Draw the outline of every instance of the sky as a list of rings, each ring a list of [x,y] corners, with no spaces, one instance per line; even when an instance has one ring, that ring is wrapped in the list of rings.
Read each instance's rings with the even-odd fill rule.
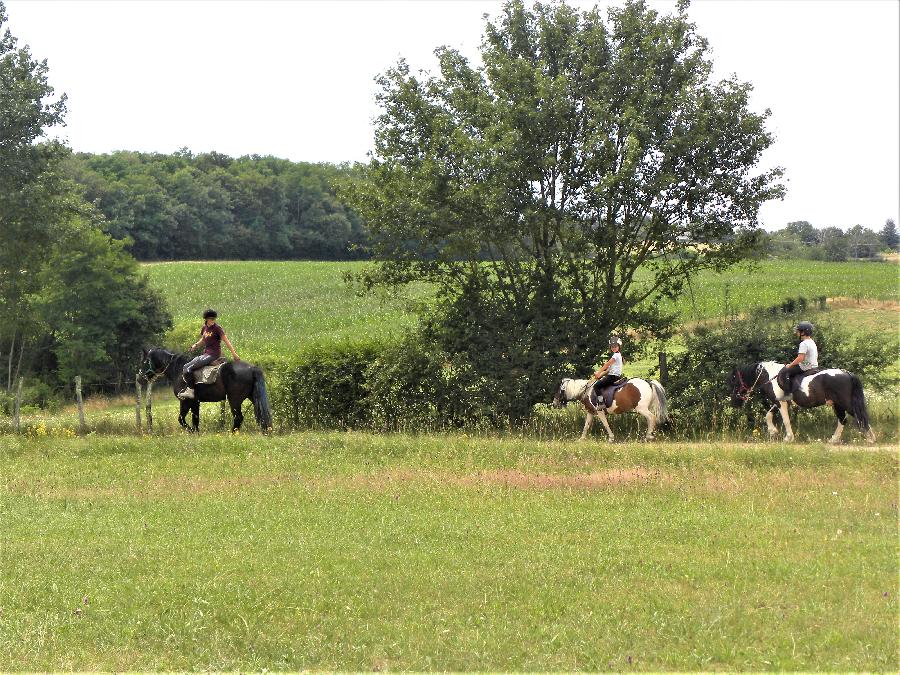
[[[486,14],[497,16],[503,3],[477,0],[433,1],[159,1],[6,0],[9,29],[38,59],[48,59],[50,85],[68,95],[67,125],[51,135],[65,139],[74,150],[97,153],[125,150],[171,153],[185,146],[196,153],[214,150],[232,156],[259,154],[310,162],[365,161],[373,143],[372,120],[377,114],[375,77],[404,57],[413,69],[435,70],[434,48],[449,44],[476,62]],[[716,79],[734,74],[755,86],[750,106],[757,112],[772,109],[769,127],[777,139],[764,156],[761,167],[782,166],[786,171],[786,198],[762,206],[760,221],[770,231],[796,220],[807,220],[817,227],[862,225],[880,230],[888,217],[897,222],[900,209],[900,1],[890,0],[694,0],[688,13],[710,45]],[[648,3],[665,14],[675,10],[672,0],[652,0]],[[596,3],[569,0],[570,4],[586,10]]]

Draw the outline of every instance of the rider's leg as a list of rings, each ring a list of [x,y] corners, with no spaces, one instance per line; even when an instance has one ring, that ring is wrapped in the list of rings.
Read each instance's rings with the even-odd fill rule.
[[[194,380],[193,371],[211,363],[214,359],[213,355],[203,354],[194,358],[185,365],[183,369],[183,376],[186,386],[178,395],[179,398],[185,399],[194,397]]]

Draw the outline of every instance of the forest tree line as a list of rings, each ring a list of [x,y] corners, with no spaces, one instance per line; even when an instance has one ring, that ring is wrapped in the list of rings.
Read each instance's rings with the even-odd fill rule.
[[[267,156],[231,157],[215,152],[196,154],[184,149],[172,154],[121,151],[108,154],[73,153],[64,164],[69,177],[82,187],[84,200],[93,204],[106,220],[106,230],[113,238],[125,241],[128,249],[139,260],[246,259],[303,259],[340,260],[367,258],[367,232],[360,218],[340,201],[335,193],[337,183],[353,174],[350,166],[296,162]]]

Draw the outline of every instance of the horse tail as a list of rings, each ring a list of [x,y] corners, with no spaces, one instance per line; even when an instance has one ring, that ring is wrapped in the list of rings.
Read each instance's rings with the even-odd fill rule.
[[[668,420],[667,401],[666,395],[661,383],[656,380],[651,380],[650,384],[654,394],[654,398],[652,407],[655,408],[654,412],[657,423],[664,423]]]
[[[851,381],[851,407],[850,411],[855,419],[860,430],[865,431],[869,430],[870,424],[862,384],[858,376],[852,373],[848,373]]]
[[[255,417],[260,430],[266,433],[272,429],[272,417],[265,382],[264,374],[260,368],[254,366],[253,371],[254,380],[253,387],[252,399]]]

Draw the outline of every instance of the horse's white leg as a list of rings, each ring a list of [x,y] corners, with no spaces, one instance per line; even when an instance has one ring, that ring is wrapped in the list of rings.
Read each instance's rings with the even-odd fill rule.
[[[649,409],[639,407],[636,411],[646,419],[648,425],[645,440],[649,441],[653,440],[654,436],[656,422],[654,414],[649,411]]]
[[[593,420],[593,416],[590,411],[587,411],[587,414],[582,434],[579,440],[585,440],[592,426]]]
[[[786,433],[784,439],[786,442],[790,442],[794,440],[794,435],[789,416],[789,407],[787,401],[780,401],[780,410]]]
[[[867,431],[867,439],[868,443],[872,444],[876,443],[876,437],[871,427],[872,426],[870,426]]]
[[[614,436],[610,426],[608,420],[606,413],[604,409],[600,409],[598,412],[598,416],[607,433],[609,442],[614,441]]]
[[[842,433],[844,428],[844,424],[839,420],[838,420],[836,429],[833,434],[829,440],[829,443],[836,444],[840,444],[841,442]]]
[[[778,403],[771,406],[766,415],[765,418],[767,425],[768,432],[770,439],[774,438],[778,434],[778,430],[774,422],[774,413],[777,408],[778,410]]]

